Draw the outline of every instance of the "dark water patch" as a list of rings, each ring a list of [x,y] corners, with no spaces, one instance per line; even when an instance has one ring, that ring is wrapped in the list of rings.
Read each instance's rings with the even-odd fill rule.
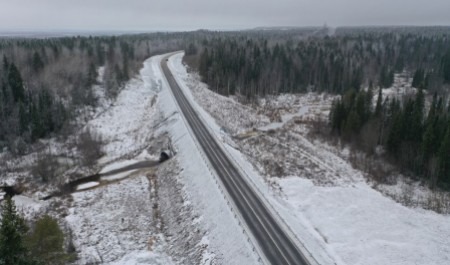
[[[4,198],[9,198],[7,197],[11,198],[16,195],[19,195],[23,192],[18,187],[14,186],[0,186],[0,190],[5,193]],[[3,198],[0,198],[0,200],[3,199]]]

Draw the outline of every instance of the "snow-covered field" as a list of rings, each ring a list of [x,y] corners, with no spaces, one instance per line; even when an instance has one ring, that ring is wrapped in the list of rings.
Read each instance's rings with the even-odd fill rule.
[[[269,122],[255,112],[227,98],[206,91],[206,85],[200,83],[196,75],[188,74],[182,63],[182,55],[178,55],[173,58],[171,64],[177,75],[182,87],[207,123],[254,185],[283,222],[313,255],[320,264],[450,264],[450,216],[439,214],[419,208],[408,208],[372,188],[362,173],[352,167],[345,158],[349,154],[317,140],[313,140],[308,137],[308,115],[326,117],[331,100],[325,96],[311,94],[292,96],[294,100],[286,100],[286,96],[272,101],[280,100],[282,106],[286,101],[294,102],[293,107],[281,114],[282,121]],[[223,127],[232,128],[231,133],[249,130],[248,121],[262,121],[265,130],[274,129],[271,133],[256,133],[247,138],[240,139],[231,137]],[[236,120],[244,112],[246,123]],[[267,167],[269,161],[274,161],[274,165]],[[394,93],[393,89],[382,92]],[[272,177],[277,175],[283,178]]]

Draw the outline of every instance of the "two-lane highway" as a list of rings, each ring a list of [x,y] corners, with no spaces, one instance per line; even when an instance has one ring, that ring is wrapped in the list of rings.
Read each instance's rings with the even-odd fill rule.
[[[266,258],[271,264],[282,265],[309,265],[309,263],[286,233],[280,226],[262,202],[261,200],[220,147],[198,116],[178,85],[167,65],[167,59],[170,55],[162,60],[161,66],[175,98],[187,121],[199,143],[214,169],[225,187],[226,191],[232,199],[238,209],[246,224]]]

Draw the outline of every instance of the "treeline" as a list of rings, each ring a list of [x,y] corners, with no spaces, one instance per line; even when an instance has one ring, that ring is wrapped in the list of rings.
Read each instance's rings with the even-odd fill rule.
[[[402,101],[395,98],[382,100],[381,88],[374,108],[372,102],[372,91],[349,91],[342,98],[335,101],[330,114],[330,123],[333,131],[345,141],[350,142],[361,148],[371,155],[382,146],[387,157],[405,171],[411,172],[425,180],[433,187],[439,186],[448,189],[450,188],[450,105],[446,97],[434,95],[431,105],[428,111],[425,105],[425,98],[423,90],[419,89],[415,96]]]
[[[48,90],[44,88],[34,93],[26,90],[22,76],[16,65],[4,57],[0,75],[0,79],[2,80],[0,92],[0,141],[7,141],[9,144],[9,149],[17,153],[21,153],[25,152],[25,146],[27,142],[32,142],[39,138],[44,137],[53,132],[60,130],[67,118],[67,110],[63,103]]]
[[[154,54],[176,50],[182,48],[186,35],[157,33],[125,36],[97,37],[81,37],[38,39],[0,39],[0,57],[2,61],[0,68],[0,152],[5,148],[17,154],[26,153],[28,144],[34,142],[38,139],[57,134],[63,128],[70,129],[70,124],[77,115],[77,110],[82,106],[96,106],[96,97],[91,87],[97,83],[98,69],[103,69],[103,85],[106,89],[107,95],[114,97],[125,82],[136,74],[141,67],[144,60]]]
[[[198,70],[203,79],[211,89],[225,95],[240,95],[249,101],[268,94],[275,95],[282,93],[296,93],[310,91],[323,91],[342,94],[349,89],[359,90],[363,87],[373,86],[390,87],[394,80],[394,73],[407,72],[415,75],[415,85],[440,93],[443,83],[450,80],[450,47],[449,28],[438,28],[435,34],[426,35],[390,31],[364,31],[358,34],[340,34],[331,37],[303,36],[295,38],[295,34],[284,38],[275,38],[268,34],[262,34],[257,37],[237,35],[213,37],[205,40],[198,45]]]

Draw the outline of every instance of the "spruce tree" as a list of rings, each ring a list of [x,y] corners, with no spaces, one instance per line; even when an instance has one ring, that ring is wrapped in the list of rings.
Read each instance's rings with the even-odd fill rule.
[[[35,264],[29,256],[26,248],[24,244],[24,237],[28,230],[28,229],[23,218],[18,215],[15,205],[11,198],[7,198],[2,208],[2,218],[0,228],[0,264],[5,265],[26,265]]]
[[[446,83],[450,83],[450,51],[443,57],[442,62],[442,73],[444,80]]]
[[[24,104],[21,102],[19,102],[19,129],[20,135],[24,134],[28,129],[28,125],[29,123],[28,119],[28,115],[25,108]]]
[[[412,82],[412,87],[417,88],[421,88],[423,87],[424,79],[424,71],[421,69],[417,69],[414,74]]]
[[[423,164],[425,167],[428,163],[428,161],[431,156],[436,153],[435,146],[437,136],[436,135],[434,123],[430,123],[426,129],[424,134],[423,137],[422,148]]]
[[[378,93],[377,101],[375,109],[375,115],[376,117],[380,117],[382,110],[382,89],[380,86]]]
[[[445,136],[441,145],[439,151],[438,155],[440,163],[440,169],[439,180],[440,182],[445,184],[448,189],[450,188],[450,123],[447,127],[447,130]]]
[[[34,52],[32,59],[31,65],[34,72],[38,72],[42,70],[44,67],[44,63],[41,58],[41,57],[38,52]]]
[[[8,74],[8,84],[12,92],[13,96],[15,102],[22,101],[24,101],[25,95],[24,87],[22,78],[20,73],[16,66],[12,63],[9,65]]]

